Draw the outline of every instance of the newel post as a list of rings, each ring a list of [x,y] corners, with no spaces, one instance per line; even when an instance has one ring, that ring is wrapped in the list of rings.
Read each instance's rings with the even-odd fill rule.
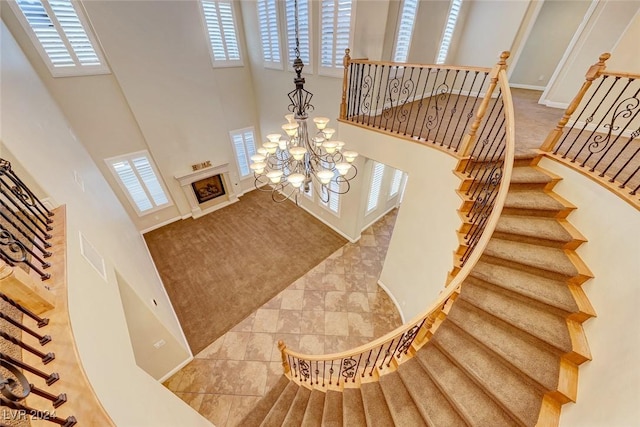
[[[283,369],[285,375],[289,373],[290,372],[290,368],[285,351],[286,350],[286,346],[282,340],[278,340],[278,347],[281,353],[281,358]]]
[[[594,80],[599,77],[606,67],[605,62],[611,57],[610,53],[604,53],[599,56],[599,61],[590,67],[585,76],[585,81],[576,95],[565,111],[564,115],[559,121],[557,125],[549,134],[540,148],[540,150],[548,152],[552,150],[562,135],[564,127],[581,102],[584,96]]]
[[[346,119],[347,115],[347,91],[348,83],[347,85],[348,77],[348,72],[350,64],[351,59],[350,54],[350,50],[348,47],[345,51],[345,55],[343,59],[344,70],[343,73],[343,78],[342,95],[340,109],[340,119]]]
[[[476,134],[483,118],[498,82],[498,76],[500,71],[505,70],[507,66],[506,61],[510,57],[510,52],[506,51],[503,51],[498,62],[492,69],[489,75],[490,79],[490,83],[483,99],[478,109],[473,123],[471,124],[469,132],[464,139],[460,149],[460,155],[464,157],[469,155],[476,138]]]

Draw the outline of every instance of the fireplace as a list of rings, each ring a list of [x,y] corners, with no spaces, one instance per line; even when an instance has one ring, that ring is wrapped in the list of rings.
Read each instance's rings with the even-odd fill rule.
[[[232,183],[230,179],[230,171],[227,163],[214,166],[207,167],[180,175],[176,175],[175,179],[179,182],[191,209],[191,216],[196,218],[238,201],[238,196],[234,191]]]
[[[225,189],[222,180],[221,174],[219,174],[191,183],[192,188],[199,204],[203,203],[218,197],[225,195]]]

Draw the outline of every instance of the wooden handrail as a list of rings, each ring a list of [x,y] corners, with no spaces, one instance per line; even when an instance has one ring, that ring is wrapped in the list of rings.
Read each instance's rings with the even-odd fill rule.
[[[283,364],[289,367],[287,361],[289,357],[311,362],[342,360],[374,350],[400,337],[421,323],[426,324],[428,329],[437,315],[469,275],[487,246],[499,219],[506,199],[513,168],[515,148],[515,136],[513,103],[505,69],[502,65],[496,72],[496,83],[500,88],[504,105],[506,149],[504,155],[504,163],[501,183],[492,212],[489,216],[483,233],[478,242],[476,247],[458,273],[445,288],[438,297],[426,310],[414,317],[411,321],[375,340],[369,343],[347,351],[325,355],[308,355],[290,350],[283,344],[279,345],[282,354]],[[289,370],[284,372],[289,375]]]
[[[489,67],[483,67],[465,66],[457,65],[435,64],[427,64],[407,63],[401,62],[379,61],[373,61],[366,59],[351,59],[349,63],[358,64],[363,64],[380,65],[405,68],[436,68],[448,70],[465,70],[485,72],[491,72],[493,68]]]

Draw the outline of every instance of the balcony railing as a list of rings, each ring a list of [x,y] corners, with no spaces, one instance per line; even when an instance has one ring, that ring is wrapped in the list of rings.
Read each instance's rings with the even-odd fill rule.
[[[556,127],[549,135],[541,148],[549,156],[566,164],[586,174],[613,191],[636,207],[640,208],[640,106],[640,74],[632,74],[605,70],[605,62],[611,56],[606,52],[600,56],[599,61],[588,70],[584,83]]]
[[[285,374],[292,380],[316,389],[340,389],[372,380],[401,363],[427,342],[446,314],[456,297],[461,284],[480,257],[489,240],[501,213],[508,189],[513,165],[514,147],[513,107],[505,70],[508,53],[504,52],[496,66],[491,70],[429,65],[414,65],[372,62],[361,60],[351,61],[347,54],[341,113],[341,121],[446,149],[460,159],[457,171],[467,182],[466,190],[461,193],[467,232],[455,276],[431,306],[411,321],[371,343],[345,352],[326,355],[305,355],[288,349],[283,342],[279,342]],[[463,85],[469,77],[483,83]],[[426,74],[431,77],[431,83],[427,84]],[[415,127],[406,123],[417,123]]]

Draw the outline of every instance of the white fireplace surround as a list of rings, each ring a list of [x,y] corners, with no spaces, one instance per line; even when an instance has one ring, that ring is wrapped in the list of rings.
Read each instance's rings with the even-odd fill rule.
[[[232,183],[230,179],[229,163],[226,163],[209,167],[179,175],[173,177],[179,182],[187,200],[191,208],[191,217],[197,218],[211,212],[238,201],[238,195],[234,192]],[[192,183],[214,176],[220,174],[221,176],[225,191],[225,195],[207,202],[199,203],[192,187]],[[217,200],[222,199],[223,201]]]

